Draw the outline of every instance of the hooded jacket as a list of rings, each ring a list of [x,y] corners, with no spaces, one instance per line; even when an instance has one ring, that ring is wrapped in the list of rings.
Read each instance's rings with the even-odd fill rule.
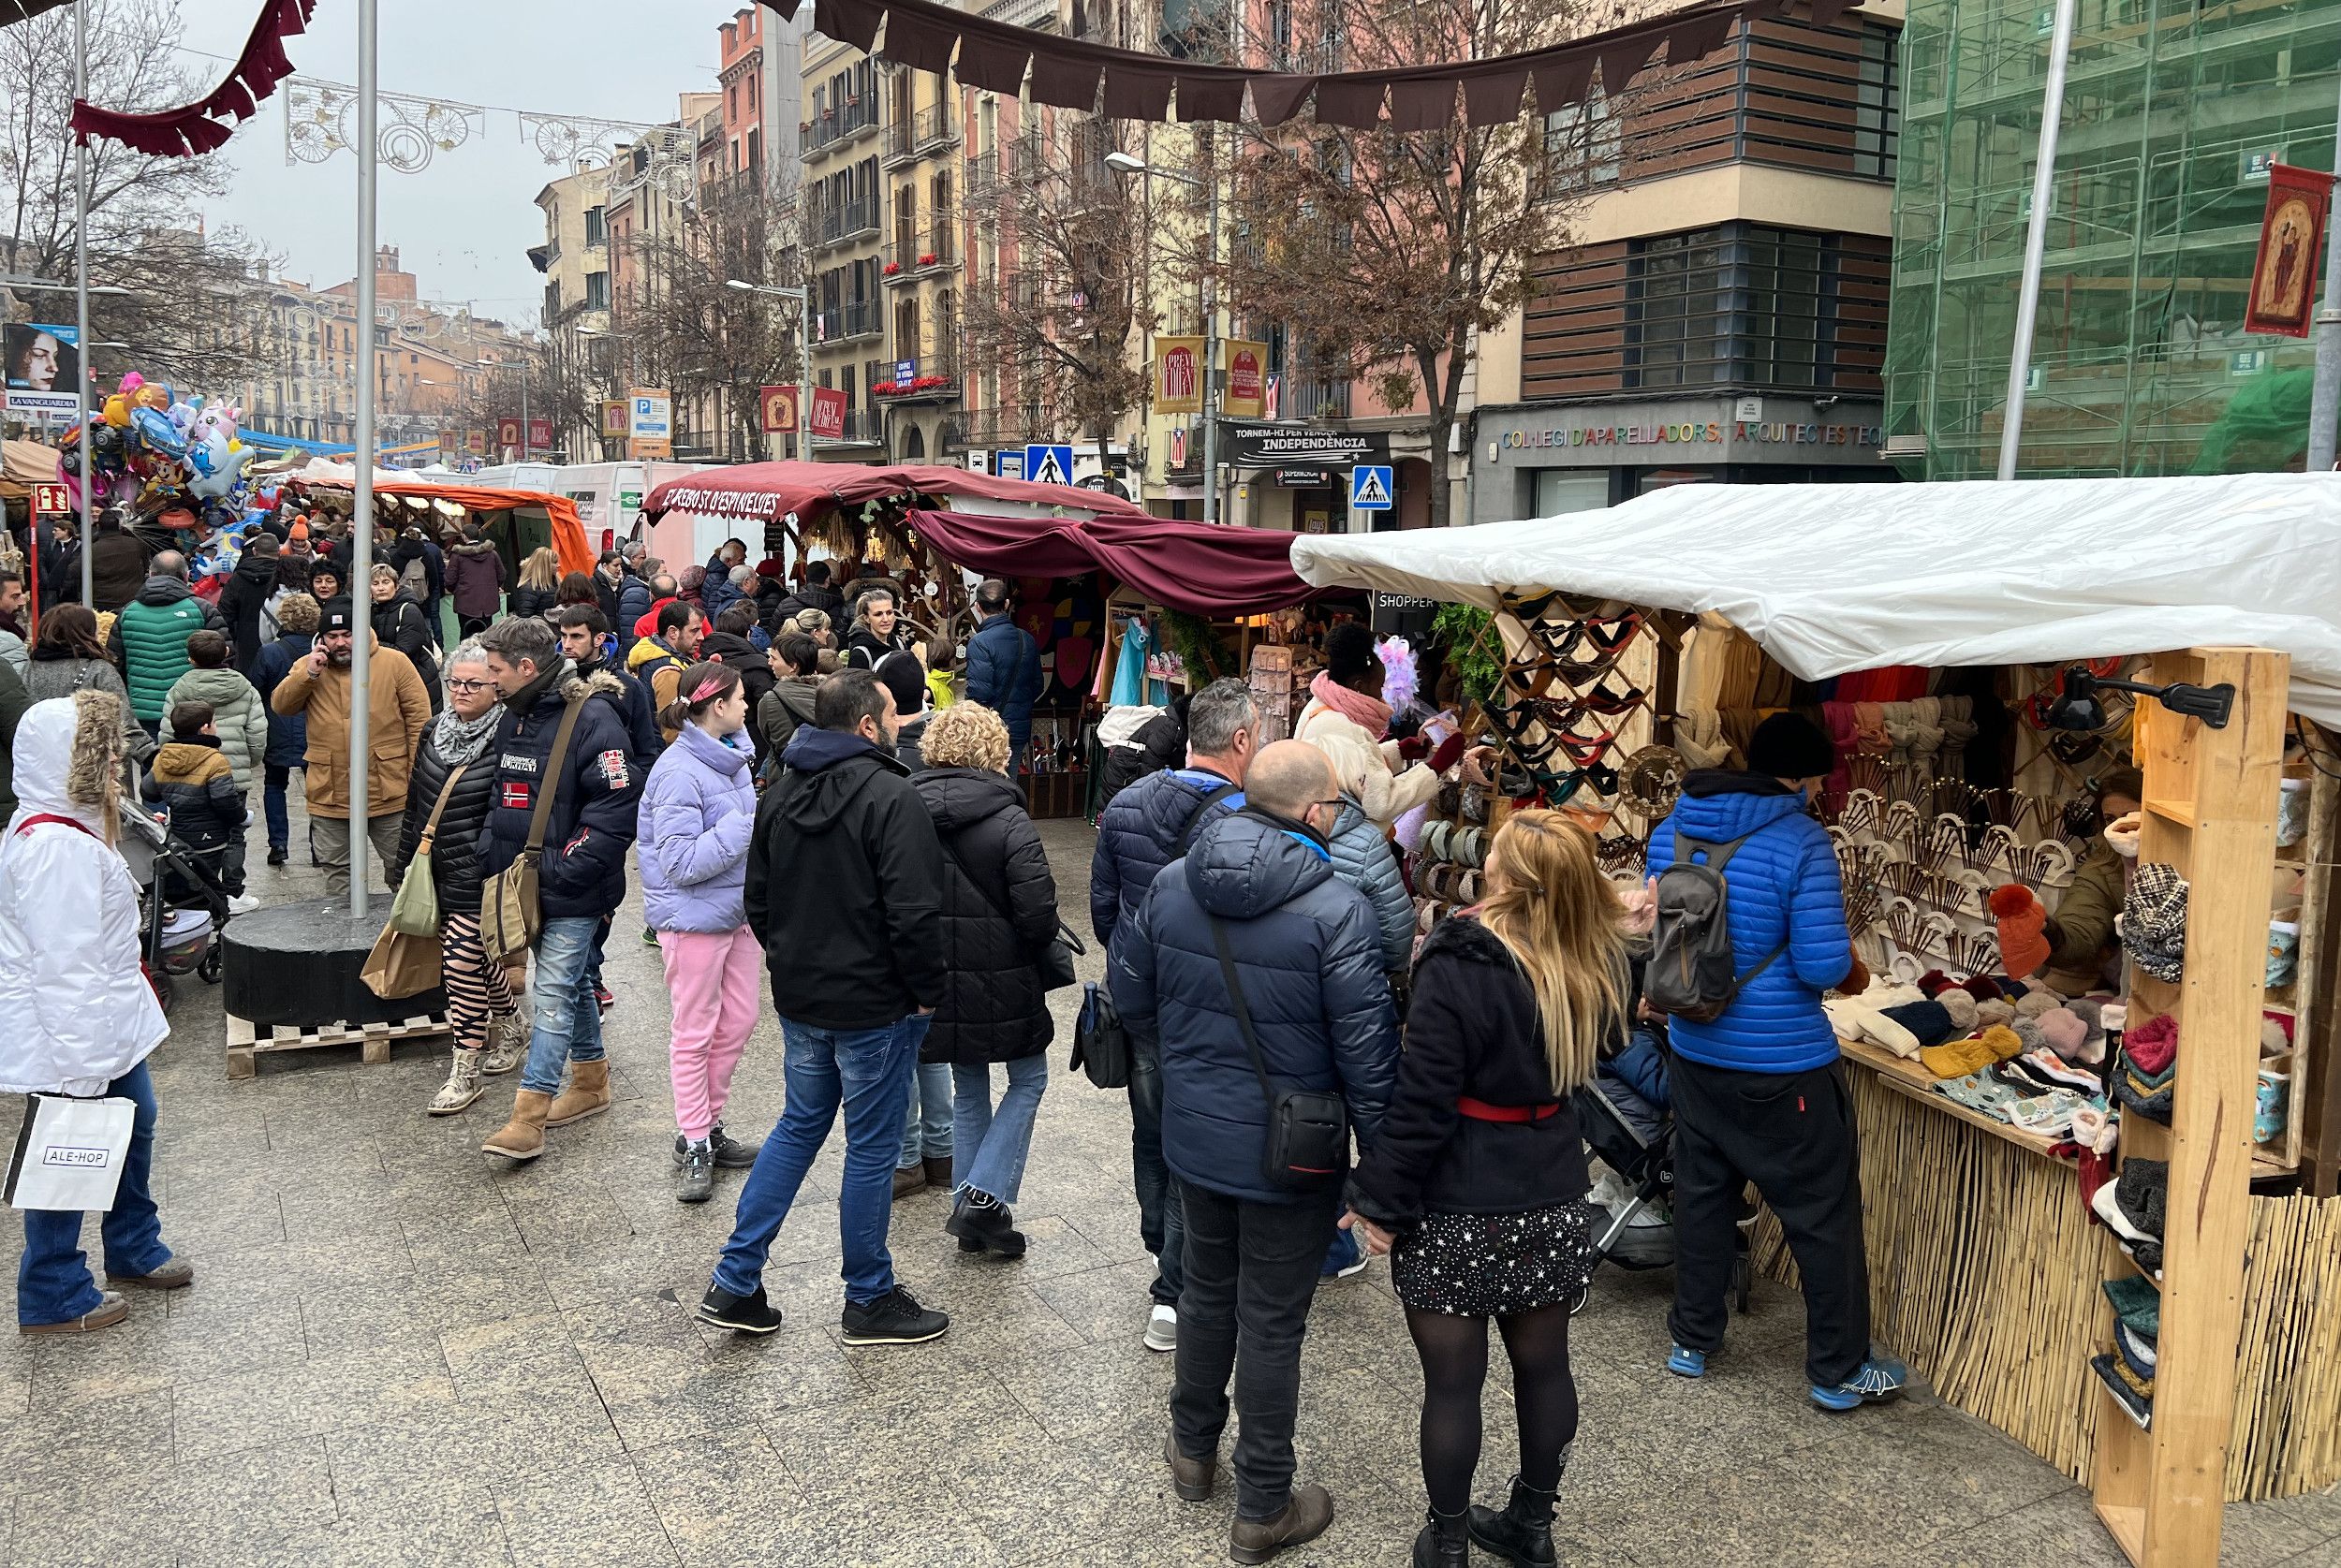
[[[283,632],[264,649],[255,669],[254,683],[266,710],[268,735],[263,762],[270,768],[300,767],[304,765],[307,725],[305,713],[285,714],[277,711],[272,703],[273,693],[292,667],[305,661],[314,645],[314,632]]]
[[[774,1006],[783,1018],[816,1028],[847,1031],[889,1027],[923,1007],[937,1007],[946,996],[940,925],[942,862],[935,828],[899,761],[858,735],[806,727],[795,734],[783,755],[784,770],[758,806],[744,887],[746,922],[763,937],[774,983]]]
[[[582,679],[598,672],[606,675],[623,689],[623,704],[630,743],[640,770],[646,775],[667,745],[656,722],[647,683],[622,669],[610,667],[598,656],[584,664],[572,663],[576,673]]]
[[[744,596],[729,580],[730,564],[724,561],[720,550],[711,555],[704,568],[705,574],[700,592],[700,604],[711,624],[721,612]]]
[[[688,721],[650,769],[639,807],[638,847],[645,920],[656,930],[710,933],[733,932],[744,923],[744,892],[747,857],[758,808],[752,775],[753,750],[744,730],[727,740]]]
[[[166,741],[160,748],[141,783],[140,797],[169,808],[171,835],[197,851],[215,851],[242,837],[246,813],[243,799],[216,736],[197,735]]]
[[[119,700],[109,695],[89,698],[91,735],[78,737],[81,705],[72,698],[45,701],[31,706],[14,734],[13,784],[20,803],[0,840],[0,1015],[11,1022],[0,1034],[0,1092],[96,1095],[146,1057],[169,1034],[169,1024],[141,970],[139,890],[119,853],[105,841],[100,774],[112,747],[99,731],[120,727]],[[28,817],[44,813],[70,818],[81,827],[54,823],[27,826]]]
[[[264,641],[261,631],[261,614],[276,587],[277,566],[275,555],[262,555],[247,550],[243,553],[219,595],[217,608],[228,630],[235,670],[249,679]]]
[[[653,595],[647,581],[629,570],[623,578],[617,593],[616,610],[611,621],[611,630],[622,635],[653,608]]]
[[[1183,855],[1212,815],[1241,809],[1246,800],[1241,790],[1218,774],[1202,768],[1180,768],[1148,775],[1112,798],[1100,816],[1093,857],[1090,901],[1094,935],[1111,951],[1121,927],[1130,919],[1163,869]]]
[[[740,635],[711,630],[704,635],[697,657],[700,661],[720,662],[742,675],[751,720],[765,695],[775,685],[767,656]],[[764,756],[764,742],[751,724],[749,738],[759,764]]]
[[[219,746],[232,769],[236,789],[246,790],[253,786],[255,769],[264,763],[269,740],[269,716],[265,703],[250,681],[231,668],[192,668],[172,684],[163,705],[166,715],[182,701],[199,701],[213,706]]]
[[[1020,751],[1029,742],[1033,709],[1043,688],[1038,646],[1031,635],[1016,624],[1010,616],[1003,612],[987,618],[968,640],[965,666],[965,692],[968,699],[997,711],[1009,732],[1011,746]]]
[[[497,755],[493,738],[487,751],[464,768],[442,811],[434,837],[431,857],[432,877],[442,914],[475,915],[480,906],[483,877],[479,859],[479,837],[494,797]],[[394,890],[420,847],[422,829],[453,771],[435,743],[436,722],[427,733],[411,779],[395,865],[389,870],[388,884]]]
[[[10,668],[0,667],[0,811],[13,813],[16,803],[10,780],[13,734],[32,702],[22,682]]]
[[[192,667],[185,651],[186,639],[198,630],[228,631],[216,608],[193,595],[187,583],[174,577],[149,577],[134,600],[118,613],[109,637],[109,652],[123,671],[133,712],[144,723],[156,724],[166,715],[165,697],[172,684]]]
[[[1385,971],[1406,973],[1412,954],[1416,914],[1390,838],[1365,815],[1354,799],[1346,795],[1326,843],[1336,876],[1365,896],[1377,918]]]
[[[815,724],[814,702],[818,684],[814,679],[794,677],[776,681],[769,693],[757,704],[754,717],[768,756],[778,756],[800,727]]]
[[[305,716],[304,796],[310,814],[339,819],[352,815],[348,746],[352,667],[330,665],[313,679],[307,656],[296,660],[272,690],[269,704],[275,714]],[[377,638],[371,646],[369,664],[370,719],[367,817],[403,812],[409,781],[432,712],[428,696],[413,666],[398,652],[382,647]]]
[[[1515,1213],[1580,1200],[1589,1186],[1587,1161],[1576,1115],[1568,1097],[1555,1092],[1533,988],[1508,948],[1473,916],[1442,921],[1426,941],[1413,973],[1413,994],[1394,1087],[1379,1136],[1351,1175],[1348,1206],[1383,1225],[1412,1226],[1429,1213]],[[1462,1117],[1456,1107],[1462,1095],[1506,1107],[1559,1106],[1542,1119],[1506,1123]],[[1605,1053],[1624,1042],[1622,1026],[1603,1047]]]
[[[497,612],[506,578],[504,563],[493,543],[484,538],[459,543],[445,552],[444,583],[459,619],[491,620]]]
[[[1676,863],[1678,835],[1717,844],[1749,834],[1726,869],[1728,920],[1737,975],[1745,976],[1785,941],[1779,959],[1745,983],[1726,1011],[1711,1024],[1678,1017],[1670,1021],[1669,1039],[1676,1054],[1709,1066],[1755,1073],[1789,1074],[1828,1065],[1839,1058],[1838,1043],[1820,1006],[1820,994],[1848,976],[1853,960],[1837,864],[1825,828],[1805,812],[1804,797],[1768,777],[1734,770],[1701,769],[1688,774],[1674,812],[1654,830],[1646,866],[1653,878]]]
[[[1360,1149],[1372,1150],[1398,1063],[1397,1026],[1373,915],[1362,897],[1334,877],[1326,849],[1303,829],[1250,809],[1210,821],[1186,857],[1159,875],[1113,952],[1110,968],[1112,997],[1126,1027],[1158,1046],[1163,1086],[1162,1143],[1166,1162],[1182,1179],[1239,1200],[1295,1204],[1339,1183],[1343,1173],[1330,1173],[1315,1190],[1272,1182],[1265,1170],[1269,1108],[1220,967],[1211,922],[1223,921],[1268,1076],[1278,1088],[1338,1092],[1347,1103]]]
[[[1044,848],[1016,786],[1002,773],[950,766],[920,771],[911,784],[932,817],[944,852],[941,917],[945,991],[920,1051],[923,1062],[972,1066],[1017,1060],[1046,1049],[1053,1034],[1047,993],[1036,961],[1057,935],[1056,892]]]
[[[420,604],[402,587],[388,600],[369,604],[371,623],[380,644],[393,649],[405,655],[422,682],[433,711],[436,711],[441,702],[437,666],[428,622]]]
[[[626,851],[635,840],[643,770],[633,756],[626,727],[625,690],[614,677],[599,670],[581,680],[564,660],[508,704],[494,747],[496,794],[479,841],[482,872],[493,876],[517,860],[527,842],[531,815],[540,788],[555,790],[539,860],[539,902],[545,918],[600,916],[617,908],[626,892]],[[565,705],[574,696],[585,699],[557,777],[551,765]]]
[[[147,579],[151,551],[138,535],[121,527],[99,527],[90,551],[95,611],[120,610],[139,594]]]
[[[1139,705],[1112,708],[1098,725],[1098,738],[1103,751],[1102,791],[1109,801],[1132,784],[1153,772],[1179,766],[1186,755],[1186,733],[1174,711]]]

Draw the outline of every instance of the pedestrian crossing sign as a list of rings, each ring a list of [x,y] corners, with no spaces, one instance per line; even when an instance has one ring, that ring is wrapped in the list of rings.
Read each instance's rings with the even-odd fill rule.
[[[1350,509],[1360,511],[1377,511],[1392,509],[1393,468],[1389,465],[1359,465],[1352,468],[1349,502]]]
[[[1072,448],[1070,445],[1031,444],[1024,448],[1023,476],[1028,482],[1068,485],[1073,482]]]

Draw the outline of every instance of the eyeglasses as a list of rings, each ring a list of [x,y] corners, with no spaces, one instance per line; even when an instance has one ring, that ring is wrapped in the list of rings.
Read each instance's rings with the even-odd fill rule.
[[[450,692],[470,692],[491,688],[494,684],[493,681],[449,678],[443,681],[445,689]]]

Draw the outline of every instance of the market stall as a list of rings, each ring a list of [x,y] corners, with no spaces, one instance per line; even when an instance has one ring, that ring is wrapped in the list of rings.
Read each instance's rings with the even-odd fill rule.
[[[477,522],[504,557],[508,581],[518,581],[521,564],[538,548],[554,549],[563,572],[592,572],[596,559],[573,501],[564,496],[476,485],[447,484],[378,471],[374,490],[376,515],[387,526],[420,522],[434,535]],[[354,499],[354,477],[345,465],[331,465],[339,475],[314,463],[284,481],[287,487],[346,516]]]
[[[2341,753],[2324,726],[2341,723],[2341,476],[2253,476],[1892,487],[1681,486],[1603,511],[1463,530],[1294,539],[1293,566],[1311,582],[1434,597],[1483,610],[1478,709],[1525,792],[1564,799],[1603,836],[1605,864],[1627,877],[1683,768],[1730,765],[1757,717],[1806,707],[1833,739],[1839,769],[1823,797],[1858,950],[1889,986],[1976,982],[2006,1004],[2064,1015],[2048,1033],[2070,1047],[2033,1064],[2064,1088],[2010,1084],[2022,1062],[1966,1055],[1983,1034],[1918,1044],[1856,1003],[1832,1004],[1856,1085],[1877,1333],[1939,1391],[2096,1488],[2100,1518],[2137,1562],[2214,1561],[2223,1501],[2292,1495],[2341,1480],[2340,1232],[2331,901]],[[2059,910],[2106,825],[2134,836],[2134,870],[2116,870],[2124,960],[2069,994],[2007,976],[2000,911]],[[2140,821],[2100,825],[2082,802],[2126,760],[2143,772]]]

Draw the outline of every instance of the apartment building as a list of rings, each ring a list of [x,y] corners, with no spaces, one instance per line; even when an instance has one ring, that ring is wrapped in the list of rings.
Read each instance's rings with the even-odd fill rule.
[[[886,431],[870,388],[890,378],[886,290],[880,282],[886,262],[885,188],[880,167],[884,131],[879,64],[858,51],[817,33],[807,33],[801,47],[803,118],[800,123],[800,242],[813,297],[814,374],[817,385],[842,390],[847,403],[843,439],[823,444],[820,456],[863,462],[886,453]]]

